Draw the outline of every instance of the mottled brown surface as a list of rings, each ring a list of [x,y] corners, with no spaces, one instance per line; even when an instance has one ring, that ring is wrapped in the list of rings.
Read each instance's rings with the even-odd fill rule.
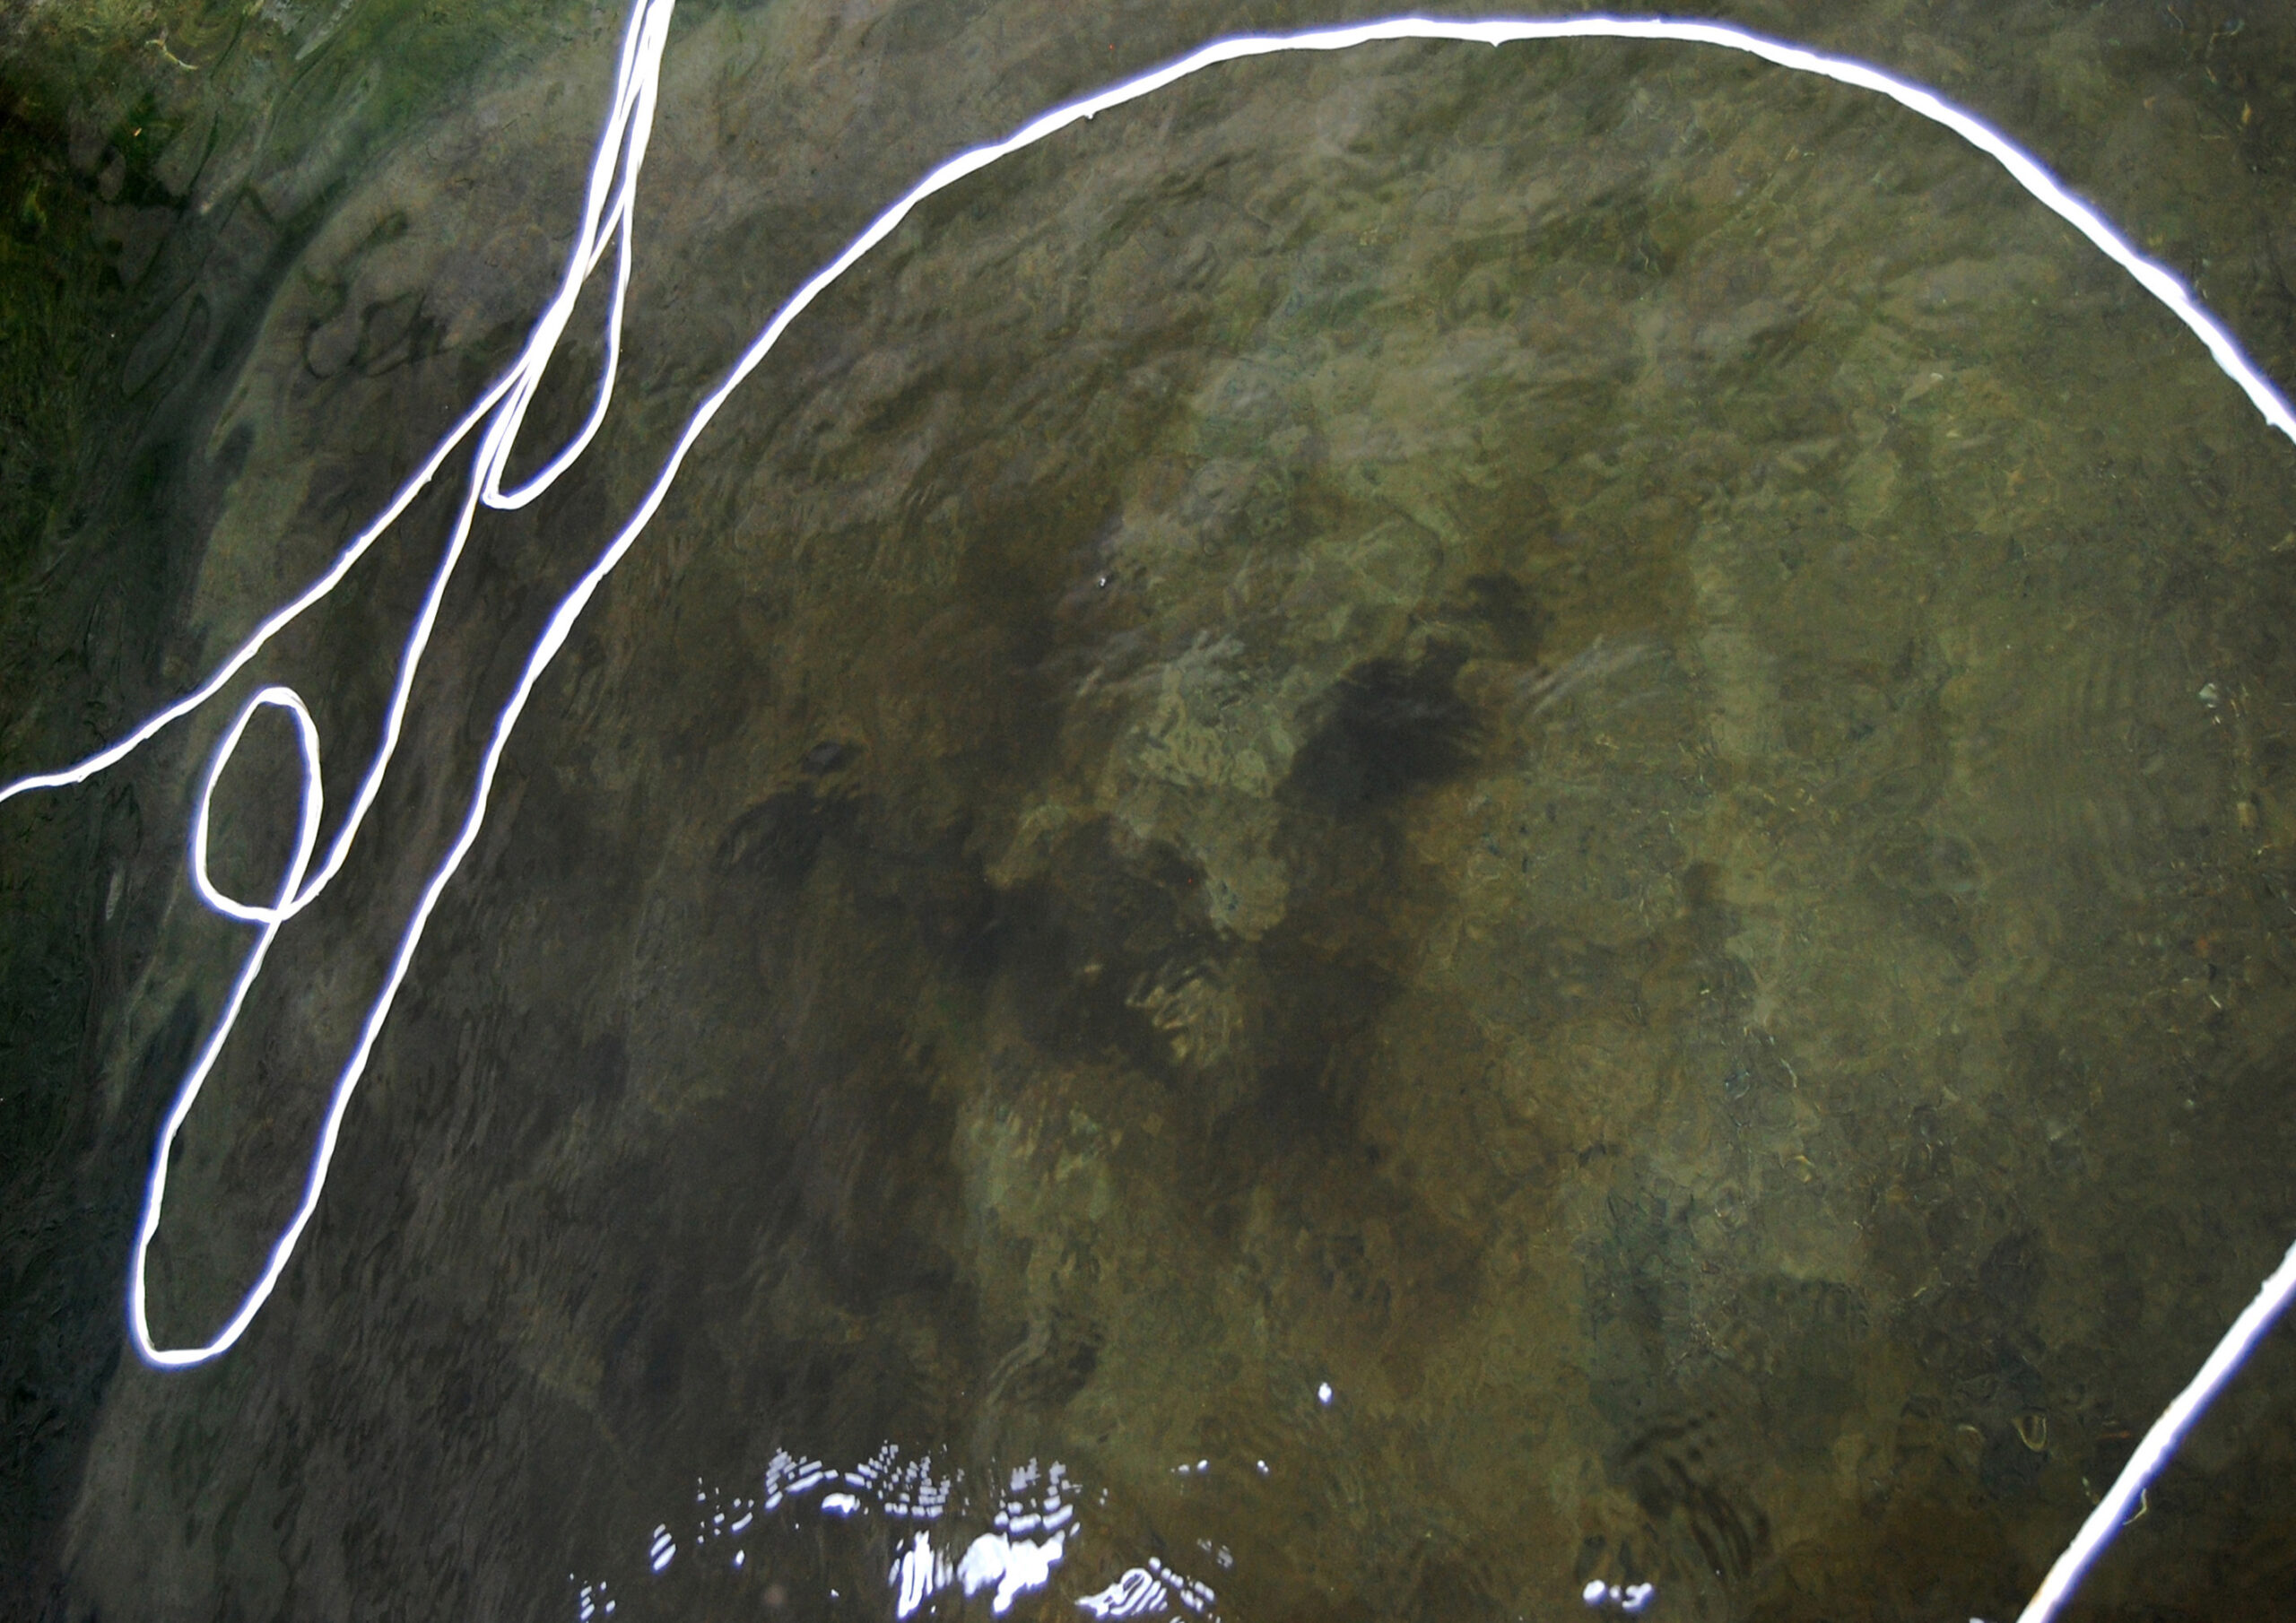
[[[33,916],[85,933],[85,1039],[31,1085],[87,1099],[11,1193],[12,1255],[69,1261],[11,1420],[58,1383],[26,1526],[57,1617],[568,1617],[577,1570],[639,1616],[884,1615],[888,1531],[862,1522],[777,1532],[740,1575],[692,1558],[648,1580],[646,1540],[707,1484],[749,1490],[777,1446],[850,1463],[888,1441],[984,1480],[1029,1456],[1063,1459],[1091,1494],[1044,1616],[1152,1554],[1214,1584],[1229,1619],[1579,1618],[1585,1580],[1652,1578],[1665,1618],[2001,1618],[2295,1231],[2288,1133],[2292,458],[2180,328],[1958,142],[1859,95],[1682,47],[1396,47],[1243,65],[1106,117],[940,198],[805,318],[726,413],[544,686],[359,1101],[321,1213],[265,1319],[219,1367],[163,1376],[116,1359],[118,1277],[150,1129],[236,958],[182,881],[179,832],[211,722],[76,797],[0,812]],[[330,1074],[540,619],[645,483],[687,410],[788,289],[935,159],[1217,32],[1337,19],[1286,7],[1067,14],[1010,5],[697,8],[681,15],[645,187],[622,412],[589,464],[532,510],[485,517],[366,854],[292,934],[189,1133],[152,1272],[157,1328],[189,1340],[227,1313],[284,1210]],[[144,318],[181,353],[148,421],[168,587],[111,672],[13,677],[12,773],[85,744],[67,708],[99,694],[125,716],[188,679],[329,555],[513,348],[555,270],[614,45],[605,16],[524,36],[475,90],[352,158],[310,143],[178,187],[166,242],[250,195],[299,221],[230,300],[152,297]],[[2286,31],[2179,8],[1746,6],[1744,22],[1891,65],[1992,116],[2197,282],[2270,371],[2296,378],[2280,237],[2292,194]],[[2292,1574],[2283,1348],[2273,1343],[2093,1582],[2096,1616],[2272,1617]],[[443,515],[437,500],[261,668],[313,698],[345,799]],[[278,754],[225,794],[227,861],[263,874]],[[78,547],[126,558],[135,485],[114,472]],[[60,646],[96,588],[61,580],[29,621]],[[545,418],[578,420],[586,336]]]

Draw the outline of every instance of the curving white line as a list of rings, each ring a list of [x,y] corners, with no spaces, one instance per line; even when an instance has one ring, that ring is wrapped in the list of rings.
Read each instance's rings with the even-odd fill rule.
[[[321,580],[265,622],[204,685],[119,742],[67,770],[9,785],[0,797],[82,780],[119,759],[216,693],[281,630],[326,595],[412,500],[473,427],[486,421],[470,482],[402,658],[378,747],[323,864],[305,877],[320,811],[317,736],[308,709],[291,688],[267,687],[242,709],[213,755],[194,812],[190,868],[195,886],[211,907],[262,928],[222,1011],[161,1125],[133,1254],[127,1306],[130,1334],[140,1358],[157,1367],[182,1367],[206,1362],[235,1344],[268,1299],[317,1206],[347,1107],[439,894],[469,846],[464,840],[432,878],[349,1063],[337,1079],[300,1202],[237,1311],[208,1343],[192,1348],[161,1349],[152,1338],[146,1309],[145,1260],[159,1223],[173,1143],[218,1059],[281,925],[322,895],[346,861],[400,741],[414,675],[429,643],[448,585],[465,549],[477,506],[522,508],[554,482],[587,447],[604,420],[615,378],[631,256],[634,195],[656,106],[659,67],[674,0],[646,0],[624,41],[613,105],[589,176],[584,218],[561,284],[513,369],[489,389],[370,527],[352,541]],[[260,908],[223,896],[210,882],[206,857],[213,795],[256,707],[268,704],[291,710],[301,734],[305,776],[302,842],[275,904]],[[605,358],[594,409],[574,438],[525,484],[506,493],[500,484],[526,411],[584,286],[611,245],[617,249]],[[467,832],[474,839],[485,809],[483,788]],[[500,728],[489,759],[488,782],[508,731]]]
[[[139,1355],[156,1367],[204,1363],[234,1345],[269,1297],[317,1206],[346,1110],[439,897],[478,838],[504,751],[532,693],[589,601],[650,523],[700,435],[801,313],[932,195],[1067,127],[1221,64],[1292,51],[1336,51],[1380,41],[1431,39],[1490,44],[1580,38],[1658,40],[1718,47],[1878,94],[1951,131],[1998,162],[2030,195],[2071,225],[2192,331],[2268,424],[2296,443],[2296,413],[2173,272],[2149,259],[2013,141],[1924,89],[1876,69],[1712,22],[1599,16],[1464,21],[1412,16],[1286,35],[1231,38],[1037,117],[1004,140],[949,159],[892,204],[785,303],[694,413],[635,513],[553,612],[498,719],[459,834],[429,881],[332,1097],[300,1203],[239,1308],[213,1341],[198,1349],[157,1349],[145,1319],[144,1263],[163,1201],[168,1154],[282,925],[322,893],[345,861],[398,744],[411,687],[478,506],[519,508],[546,490],[588,447],[610,409],[631,256],[635,189],[657,105],[661,57],[675,0],[638,0],[622,49],[611,110],[591,169],[582,223],[562,281],[515,365],[482,396],[375,520],[304,593],[274,613],[198,688],[122,739],[70,768],[0,786],[0,799],[85,781],[212,699],[283,629],[334,590],[480,422],[485,422],[470,484],[404,653],[379,746],[324,864],[307,877],[319,819],[317,732],[292,690],[268,686],[243,706],[211,763],[194,821],[192,874],[203,898],[230,916],[259,925],[259,935],[213,1032],[180,1089],[156,1148],[128,1292],[130,1327]],[[262,908],[222,897],[206,876],[206,833],[213,792],[256,708],[286,707],[295,719],[306,771],[300,837],[276,903]],[[2123,1512],[2296,1289],[2296,1247],[2145,1440],[2116,1487],[2057,1564],[2020,1623],[2045,1623],[2119,1523]],[[617,250],[604,363],[593,411],[575,438],[523,486],[506,491],[501,483],[517,434],[582,289],[611,245]]]

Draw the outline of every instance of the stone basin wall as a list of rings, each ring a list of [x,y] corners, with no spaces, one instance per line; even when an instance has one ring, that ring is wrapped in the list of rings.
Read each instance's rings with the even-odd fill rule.
[[[83,788],[5,808],[7,1424],[1,1609],[31,1618],[565,1616],[595,1577],[639,1615],[702,1617],[890,1610],[891,1531],[786,1524],[750,1563],[648,1573],[648,1532],[784,1450],[853,1462],[888,1444],[983,1481],[1042,1455],[1091,1487],[1049,1610],[1158,1553],[1239,1618],[1577,1616],[1584,1582],[1648,1582],[1683,1618],[1998,1617],[2013,1607],[2293,1233],[2289,1153],[2292,459],[2183,329],[1958,141],[1857,93],[1685,47],[1408,45],[1239,65],[1096,121],[939,197],[798,324],[718,423],[545,682],[355,1106],[327,1197],[266,1316],[215,1367],[159,1375],[120,1355],[122,1276],[154,1127],[244,949],[186,885],[182,835],[217,716]],[[10,238],[17,328],[54,378],[12,384],[0,773],[57,765],[184,689],[333,555],[522,343],[567,244],[622,20],[590,7],[48,5],[10,22],[11,161],[42,199]],[[283,947],[185,1141],[151,1273],[159,1333],[196,1339],[230,1311],[290,1204],[319,1107],[536,628],[645,487],[689,412],[785,295],[940,158],[1215,35],[1377,13],[1280,7],[690,5],[679,13],[643,187],[620,407],[590,457],[540,504],[481,520],[362,855]],[[1860,4],[1723,8],[1744,25],[1890,66],[1998,122],[2193,284],[2271,375],[2295,379],[2290,30],[2221,7]],[[2289,1576],[2286,1408],[2260,1361],[2094,1581],[2109,1615],[2273,1616]],[[334,805],[349,797],[449,510],[442,490],[262,666],[319,712]],[[220,869],[248,892],[278,871],[291,756],[260,733],[220,797]],[[528,465],[582,418],[604,302],[589,299],[535,420]]]

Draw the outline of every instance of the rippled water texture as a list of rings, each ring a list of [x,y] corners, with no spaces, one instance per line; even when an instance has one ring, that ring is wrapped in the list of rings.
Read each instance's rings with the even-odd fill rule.
[[[2009,1614],[2290,1239],[2296,458],[2169,315],[1959,140],[1869,96],[1695,48],[1397,45],[1230,66],[1085,125],[938,196],[804,317],[700,443],[657,523],[583,621],[512,745],[489,831],[444,902],[349,1122],[336,1176],[274,1302],[227,1360],[182,1376],[112,1366],[61,1480],[54,1616],[659,1618],[1143,1614],[1278,1619],[1970,1618]],[[186,1135],[151,1267],[154,1331],[192,1342],[230,1313],[291,1204],[325,1094],[542,619],[641,493],[693,404],[793,287],[932,162],[1070,95],[1239,27],[1335,20],[1285,13],[1065,22],[1024,4],[682,12],[645,176],[622,395],[593,456],[526,513],[483,515],[370,837],[336,890],[293,926]],[[261,292],[156,321],[242,322],[151,410],[181,464],[153,499],[177,516],[165,655],[118,679],[123,715],[187,685],[361,525],[523,339],[571,230],[621,19],[587,13],[352,164],[302,206]],[[2135,5],[1956,25],[1750,10],[1742,22],[1889,65],[1989,113],[2175,264],[2284,381],[2287,295],[2250,203],[2286,201],[2283,36]],[[62,1332],[113,1349],[139,1154],[245,943],[189,893],[179,831],[222,717],[126,774],[141,845],[110,836],[84,906],[105,971],[67,1086],[94,1099],[47,1178],[83,1191],[86,1266]],[[2274,1340],[2119,1540],[2074,1616],[2266,1618],[2295,1574],[2284,1337]],[[442,491],[257,668],[312,699],[344,803],[451,508]],[[291,732],[262,723],[218,799],[218,877],[261,891],[292,839]],[[580,422],[601,350],[591,294],[519,468]],[[11,776],[91,742],[12,688]],[[2215,133],[2264,178],[2212,182]]]

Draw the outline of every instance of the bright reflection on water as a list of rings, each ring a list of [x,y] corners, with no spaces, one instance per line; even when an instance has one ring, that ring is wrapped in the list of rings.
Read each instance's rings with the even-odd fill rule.
[[[725,1492],[698,1480],[683,1535],[667,1522],[657,1524],[647,1542],[644,1565],[657,1578],[667,1574],[683,1555],[718,1581],[747,1582],[761,1588],[767,1607],[787,1605],[789,1592],[768,1558],[751,1563],[752,1549],[803,1528],[820,1536],[884,1541],[896,1552],[884,1575],[896,1619],[906,1619],[951,1590],[986,1598],[994,1614],[1004,1615],[1023,1597],[1046,1590],[1083,1529],[1077,1509],[1089,1492],[1062,1462],[1031,1459],[1004,1471],[1002,1490],[987,1496],[970,1489],[963,1470],[944,1468],[932,1458],[909,1457],[890,1442],[863,1462],[842,1469],[783,1450],[773,1454],[753,1497]],[[1151,1554],[1094,1593],[1075,1596],[1074,1606],[1104,1619],[1178,1611],[1213,1618],[1218,1595],[1213,1586]],[[570,1575],[578,1623],[621,1615],[624,1580]],[[1205,1541],[1207,1557],[1221,1567],[1232,1567],[1233,1553]],[[1181,1471],[1209,1471],[1209,1461],[1178,1467]],[[838,1523],[852,1524],[848,1534],[830,1532]]]
[[[833,1567],[866,1559],[868,1549],[884,1550],[883,1598],[856,1597],[868,1611],[889,1597],[896,1619],[909,1619],[944,1598],[984,1601],[996,1617],[1021,1610],[1050,1617],[1071,1608],[1103,1620],[1164,1616],[1220,1619],[1220,1591],[1202,1573],[1232,1573],[1239,1558],[1228,1544],[1199,1537],[1190,1563],[1137,1549],[1091,1550],[1080,1506],[1109,1501],[1062,1462],[1033,1459],[990,1473],[1002,1488],[985,1494],[936,1457],[909,1455],[890,1442],[857,1464],[840,1469],[813,1456],[777,1450],[753,1493],[729,1492],[697,1478],[691,1506],[676,1523],[658,1522],[645,1541],[641,1576],[568,1575],[577,1623],[648,1617],[648,1578],[664,1579],[674,1570],[689,1584],[747,1586],[769,1611],[795,1602],[787,1544],[813,1543],[816,1563]],[[1589,1579],[1576,1598],[1597,1612],[1641,1614],[1659,1598],[1654,1582]],[[1205,1479],[1235,1467],[1204,1457],[1172,1467],[1175,1477]],[[696,1604],[689,1588],[661,1609],[661,1616],[682,1615]],[[1270,1461],[1257,1458],[1242,1468],[1262,1480],[1275,1474]],[[820,1551],[836,1541],[844,1560],[822,1560]],[[848,1599],[824,1579],[818,1598]],[[1335,1395],[1325,1383],[1317,1396],[1327,1407]]]

